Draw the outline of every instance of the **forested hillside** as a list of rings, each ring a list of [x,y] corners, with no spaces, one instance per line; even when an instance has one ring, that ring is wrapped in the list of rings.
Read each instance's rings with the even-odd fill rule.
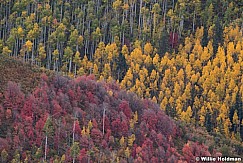
[[[24,150],[40,153],[35,159],[43,158],[47,161],[57,155],[57,162],[64,153],[67,160],[82,159],[96,162],[96,157],[112,160],[121,158],[125,161],[145,161],[153,158],[160,162],[159,153],[161,144],[154,145],[158,138],[153,138],[152,129],[157,135],[160,133],[170,140],[168,144],[172,149],[163,146],[166,156],[164,162],[177,160],[186,160],[193,156],[185,156],[189,153],[183,153],[183,146],[187,140],[196,141],[207,144],[211,154],[216,154],[216,148],[224,155],[242,155],[243,121],[243,0],[118,0],[81,0],[77,1],[45,0],[0,0],[0,54],[4,62],[0,63],[0,73],[11,74],[10,69],[3,71],[9,61],[9,57],[25,62],[30,67],[19,71],[25,71],[23,78],[31,78],[31,80],[24,80],[14,72],[18,81],[7,77],[0,81],[0,91],[7,90],[0,98],[3,103],[2,115],[11,127],[11,132],[5,124],[1,127],[3,141],[14,142],[10,146],[21,154],[21,158],[26,158],[28,154],[22,156]],[[102,83],[107,92],[109,98],[117,98],[114,102],[109,100],[110,111],[121,118],[109,118],[111,134],[114,138],[113,145],[109,144],[109,140],[104,139],[107,131],[102,128],[102,117],[105,113],[103,104],[100,95],[95,96],[97,87],[90,88],[92,93],[85,92],[87,99],[75,99],[78,92],[78,83],[84,80],[96,84],[93,80],[77,77],[91,74]],[[137,120],[139,125],[137,129],[143,132],[141,140],[137,137],[136,148],[125,143],[133,133],[136,138],[139,134],[135,133],[134,124],[128,124],[127,120],[131,121],[137,113],[139,117],[150,116],[145,109],[152,105],[151,117],[155,116],[154,120]],[[15,132],[17,124],[26,120],[22,117],[27,115],[28,123],[26,131],[33,130],[34,135],[40,135],[33,140],[27,135],[17,138],[20,144],[16,145],[13,136],[9,138]],[[54,138],[54,131],[58,133],[62,120],[50,118],[55,115],[53,110],[55,104],[61,113],[70,117],[65,120],[69,127],[63,137]],[[174,121],[182,123],[182,128],[199,128],[208,132],[210,143],[199,133],[187,130],[189,135],[198,135],[193,138],[184,138]],[[57,77],[44,77],[40,83],[40,71],[32,74],[31,67],[41,67],[41,71],[53,70],[75,79]],[[124,100],[123,96],[115,96],[114,89],[121,94],[120,89],[127,90],[129,94],[123,95],[142,98],[140,107],[131,106],[135,102],[128,99],[120,106],[120,101]],[[16,104],[7,104],[9,87],[13,87],[22,96]],[[25,100],[35,104],[37,112],[35,117],[33,111],[25,112],[17,107],[24,108]],[[116,135],[112,128],[113,119],[119,127],[123,121],[127,132]],[[176,132],[168,131],[169,137],[163,127],[165,117],[169,119],[164,113],[173,119],[168,120],[170,125],[175,127]],[[148,136],[153,145],[152,154],[142,151],[143,145]],[[76,139],[75,132],[70,129],[76,124],[76,118],[78,124],[85,128]],[[87,116],[83,121],[74,111],[76,107],[81,108],[81,112]],[[25,94],[22,94],[18,87],[12,83],[5,87],[8,80],[20,83]],[[96,129],[94,134],[100,136],[101,142],[95,142],[96,137],[92,137],[92,129]],[[173,142],[177,136],[183,140],[183,144],[177,144]],[[43,123],[36,132],[36,123],[41,119]],[[72,108],[65,109],[64,98]],[[34,142],[35,149],[27,149],[28,145]],[[99,121],[94,128],[93,120],[96,116]],[[52,144],[45,145],[45,139],[51,139]],[[161,110],[154,104],[147,102],[150,100],[159,104]],[[88,142],[88,146],[83,147],[81,140]],[[49,93],[35,94],[41,89]],[[72,153],[77,149],[81,149],[81,154]],[[86,90],[86,83],[82,83],[80,87]],[[44,107],[39,117],[39,107]],[[144,148],[149,147],[149,142],[145,142]],[[109,152],[105,151],[106,147],[113,148]],[[86,113],[85,107],[90,108],[90,112]],[[51,136],[49,132],[48,125],[51,125]],[[105,140],[106,146],[99,147]],[[109,89],[110,82],[115,85]],[[62,85],[55,86],[56,81]],[[118,153],[122,148],[124,153]],[[75,145],[76,140],[81,144]],[[122,111],[126,115],[119,115]],[[127,112],[128,105],[131,110]],[[67,82],[65,87],[62,82]],[[42,128],[47,122],[47,127]],[[188,143],[186,148],[192,144]]]
[[[192,132],[183,132],[186,128],[182,128],[172,120],[155,104],[148,100],[140,100],[132,93],[127,94],[124,90],[120,90],[117,84],[113,83],[106,84],[103,82],[99,82],[94,81],[94,76],[84,76],[71,80],[65,77],[57,76],[49,78],[44,73],[41,77],[40,85],[34,89],[32,94],[25,95],[18,84],[12,82],[8,82],[6,90],[1,98],[3,102],[0,106],[0,130],[1,136],[0,140],[1,162],[54,162],[138,162],[180,162],[185,161],[190,162],[194,162],[195,156],[219,156],[223,155],[212,148],[210,153],[206,145],[194,141],[191,136],[185,136]]]

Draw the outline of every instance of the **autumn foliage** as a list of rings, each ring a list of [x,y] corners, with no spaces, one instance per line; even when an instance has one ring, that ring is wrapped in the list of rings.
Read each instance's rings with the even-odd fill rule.
[[[140,162],[153,160],[153,162],[161,162],[186,161],[198,155],[211,154],[204,145],[192,142],[185,144],[181,153],[178,146],[175,146],[175,138],[182,140],[183,133],[176,123],[161,110],[158,105],[147,99],[141,100],[133,93],[127,93],[119,88],[115,82],[106,83],[95,81],[93,76],[84,76],[73,79],[61,76],[49,77],[42,75],[41,81],[39,86],[35,88],[31,94],[24,94],[17,83],[9,82],[5,91],[3,101],[0,106],[1,110],[1,122],[5,122],[0,124],[1,136],[1,150],[8,154],[6,160],[10,161],[15,160],[26,160],[34,162],[40,159],[48,161],[54,160],[56,161],[69,162],[73,160],[80,162],[87,162],[87,160],[94,162],[99,160],[104,161],[115,161],[119,160],[125,162]]]

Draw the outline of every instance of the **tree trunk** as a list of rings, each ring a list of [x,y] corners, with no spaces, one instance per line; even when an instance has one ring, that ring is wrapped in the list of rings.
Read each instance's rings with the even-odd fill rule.
[[[73,58],[69,59],[69,73],[71,73],[72,67],[72,59]]]
[[[193,24],[192,29],[193,27],[193,33],[195,30],[195,11],[194,9],[193,18]]]
[[[47,147],[48,139],[46,134],[45,141],[45,154],[44,159],[46,162],[47,152]]]
[[[104,134],[105,128],[104,123],[105,125],[105,113],[106,109],[104,105],[103,108],[103,117],[102,130],[103,136]]]

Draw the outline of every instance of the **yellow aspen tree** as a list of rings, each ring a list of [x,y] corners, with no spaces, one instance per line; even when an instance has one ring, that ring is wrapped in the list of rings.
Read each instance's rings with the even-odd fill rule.
[[[139,75],[139,76],[141,83],[145,83],[145,80],[148,76],[148,70],[144,67],[140,70]]]
[[[174,90],[173,95],[175,99],[176,99],[181,96],[181,88],[179,84],[178,83],[177,81],[174,85]]]
[[[185,40],[185,46],[184,47],[185,53],[190,54],[192,47],[192,42],[190,38],[191,37],[186,37]]]
[[[241,73],[241,67],[239,63],[234,63],[233,67],[232,78],[237,79],[240,77]]]
[[[104,65],[104,68],[102,74],[105,79],[108,79],[109,76],[111,76],[111,69],[109,64],[108,63]]]
[[[86,74],[86,72],[84,68],[82,67],[80,67],[77,73],[77,74],[81,76],[85,74]],[[65,70],[66,72],[66,67]]]
[[[204,106],[202,106],[199,112],[199,124],[202,126],[204,126],[205,120],[206,110]]]
[[[130,55],[131,61],[134,61],[139,64],[142,64],[143,60],[143,57],[141,49],[137,48],[135,48],[131,53]]]
[[[187,64],[185,70],[185,71],[187,78],[191,78],[192,72],[192,68],[190,64]]]
[[[150,75],[150,81],[153,81],[157,79],[156,76],[157,78],[157,74],[156,70],[153,69]]]
[[[164,96],[164,95],[163,91],[159,91],[158,101],[161,102]]]
[[[81,64],[83,68],[85,71],[86,73],[88,69],[88,63],[89,61],[87,56],[86,54],[82,60],[81,59]]]
[[[141,88],[142,87],[137,88],[136,94],[137,92],[138,97],[143,98],[143,90]]]
[[[89,120],[88,124],[88,128],[91,129],[92,129],[93,125],[91,120]]]
[[[129,58],[128,54],[129,56],[129,51],[126,45],[123,45],[122,50],[121,52],[123,56],[124,56],[126,60],[129,60],[128,56]]]
[[[183,105],[181,101],[181,99],[177,99],[176,102],[176,109],[177,115],[179,115],[180,116],[182,112]]]
[[[150,96],[150,88],[146,88],[145,92],[145,96],[146,98],[150,98],[151,94]]]
[[[123,135],[119,141],[121,147],[124,147],[125,143],[125,139]]]
[[[77,45],[81,47],[83,44],[83,40],[84,40],[83,36],[80,35],[77,40]]]
[[[133,116],[133,119],[135,123],[138,123],[138,114],[136,110]]]
[[[46,57],[46,53],[44,45],[41,43],[40,43],[38,47],[38,54],[39,54],[37,58],[38,63],[39,62],[43,61]]]
[[[26,40],[25,47],[26,45],[27,55],[27,62],[29,59],[29,54],[32,50],[33,44],[29,39],[27,42]]]
[[[81,132],[82,136],[86,136],[86,129],[84,125],[83,128]]]
[[[135,140],[135,135],[133,133],[132,135],[128,137],[128,146],[132,147]]]
[[[164,56],[161,60],[160,64],[160,68],[159,71],[162,72],[165,68],[166,66],[168,61],[168,57],[166,56]]]
[[[130,119],[129,121],[129,125],[132,130],[134,129],[134,127],[135,123],[133,119]]]
[[[181,115],[180,116],[181,120],[187,123],[190,123],[192,116],[193,112],[192,111],[191,106],[189,106],[186,111],[182,111]]]
[[[81,64],[80,54],[79,51],[76,51],[73,61],[75,65],[75,70],[74,74],[76,75],[77,69]]]
[[[210,54],[209,51],[207,47],[205,47],[204,46],[203,51],[201,55],[200,59],[203,64],[203,67],[210,58]]]
[[[233,42],[229,42],[227,46],[227,54],[233,54],[235,52],[234,43]]]
[[[210,55],[210,58],[213,54],[213,45],[212,40],[209,40],[208,45],[207,44],[208,51]]]
[[[99,70],[97,64],[94,63],[93,69],[93,73],[96,77],[97,79],[99,75]]]
[[[146,43],[144,47],[144,54],[147,55],[151,55],[153,51],[153,45],[152,47],[151,43]]]
[[[130,151],[128,146],[124,152],[127,159],[128,158],[130,157]]]
[[[166,108],[167,103],[168,105],[168,101],[167,97],[164,97],[160,105],[160,108],[163,110],[167,109]]]
[[[232,121],[235,126],[234,127],[235,129],[234,130],[236,131],[239,124],[240,124],[240,120],[239,119],[237,110],[235,110],[234,113],[233,117],[233,121]]]
[[[208,29],[208,37],[210,40],[213,39],[214,33],[214,25],[211,25]],[[211,5],[210,4],[210,6],[211,6]]]
[[[229,83],[228,89],[231,91],[233,91],[233,90],[236,86],[235,80],[233,79],[231,79]]]
[[[153,59],[153,64],[156,68],[158,72],[159,69],[160,63],[160,58],[158,54],[156,53]]]
[[[191,64],[192,66],[194,64],[195,60],[195,54],[191,53],[189,56],[189,61]]]
[[[112,75],[111,77],[110,75],[107,79],[107,81],[108,83],[113,81]]]
[[[100,75],[99,81],[104,81],[105,80],[103,75]],[[121,83],[121,88],[125,89],[125,85],[124,87]]]
[[[184,70],[182,68],[178,71],[177,76],[177,80],[179,81],[183,81],[184,83]]]
[[[197,59],[194,64],[193,67],[196,71],[197,72],[199,72],[200,71],[202,67],[201,62],[199,59]]]
[[[202,40],[204,27],[202,25],[201,27],[197,27],[195,35],[195,39],[200,40],[198,41]]]
[[[171,92],[170,88],[166,87],[165,94],[166,97],[169,98],[171,97]]]
[[[17,29],[17,33],[19,38],[22,39],[24,36],[24,31],[22,27],[20,25]]]
[[[58,49],[55,49],[53,52],[54,68],[55,71],[57,67],[57,63],[59,58],[59,53]]]
[[[207,102],[206,109],[207,107],[207,111],[208,109],[210,113],[213,113],[212,106],[213,105],[209,102]]]
[[[198,73],[196,74],[194,74],[192,75],[190,80],[192,84],[194,84],[198,81],[200,74]]]
[[[108,44],[105,49],[105,50],[108,55],[108,61],[116,61],[116,60],[118,57],[118,49],[116,43],[111,43],[113,44]]]
[[[94,54],[93,57],[94,62],[96,63],[99,69],[102,69],[104,64],[106,63],[107,56],[105,50],[105,46],[104,42],[100,42],[98,45],[97,49],[96,49]]]
[[[151,56],[149,55],[147,55],[144,61],[144,63],[148,69],[152,64],[153,62]]]
[[[225,84],[222,80],[220,83],[219,82],[215,90],[216,97],[217,95],[221,101],[224,97],[225,95]]]
[[[170,69],[166,69],[165,72],[163,80],[164,83],[165,81],[166,86],[171,80],[171,70]]]
[[[227,138],[230,138],[230,133],[229,128],[231,125],[230,119],[228,118],[226,118],[223,124],[224,128],[224,132]]]
[[[230,67],[232,67],[234,63],[234,61],[232,55],[233,54],[228,53],[227,56],[227,65]]]
[[[184,91],[186,98],[186,99],[190,99],[191,97],[191,84],[189,81],[187,85],[186,86],[186,87]]]
[[[133,81],[133,74],[131,68],[129,68],[127,72],[126,76],[128,80]]]
[[[199,109],[201,104],[199,98],[196,96],[194,99],[193,107],[197,109],[198,110]]]
[[[7,55],[6,56],[10,54],[12,51],[7,47],[9,46],[4,46],[2,51],[3,55]]]
[[[238,91],[238,87],[235,87],[235,88],[232,94],[231,105],[235,105],[236,101],[236,99]]]
[[[201,55],[203,51],[203,47],[202,47],[199,39],[196,39],[196,41],[194,47],[192,51],[192,55],[193,53],[195,56],[195,58],[201,57],[199,56]]]
[[[243,48],[243,47],[242,47],[243,43],[240,42],[243,42],[243,41],[237,41],[235,49],[235,53],[238,54],[240,54],[241,50],[243,50],[242,48]],[[242,44],[242,45],[241,46],[241,44]]]
[[[155,103],[157,103],[157,100],[155,96],[153,96],[152,101]]]
[[[172,96],[169,98],[169,102],[170,106],[174,108],[175,104],[175,101],[173,97]]]
[[[27,51],[30,52],[32,49],[33,44],[29,39],[27,42],[26,40],[25,46],[27,47]]]
[[[135,73],[139,74],[140,70],[140,65],[136,63],[134,69]]]

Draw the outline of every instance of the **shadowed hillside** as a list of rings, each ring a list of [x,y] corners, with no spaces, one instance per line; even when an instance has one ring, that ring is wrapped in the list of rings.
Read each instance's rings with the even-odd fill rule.
[[[6,57],[2,55],[0,55],[0,93],[3,93],[7,85],[8,81],[11,81],[22,84],[21,85],[22,91],[26,93],[31,91],[31,90],[37,86],[40,80],[40,75],[44,72],[45,72],[49,74],[51,73],[46,70],[44,70],[39,68],[33,67],[29,64],[24,64],[23,62],[16,60],[12,58]]]

